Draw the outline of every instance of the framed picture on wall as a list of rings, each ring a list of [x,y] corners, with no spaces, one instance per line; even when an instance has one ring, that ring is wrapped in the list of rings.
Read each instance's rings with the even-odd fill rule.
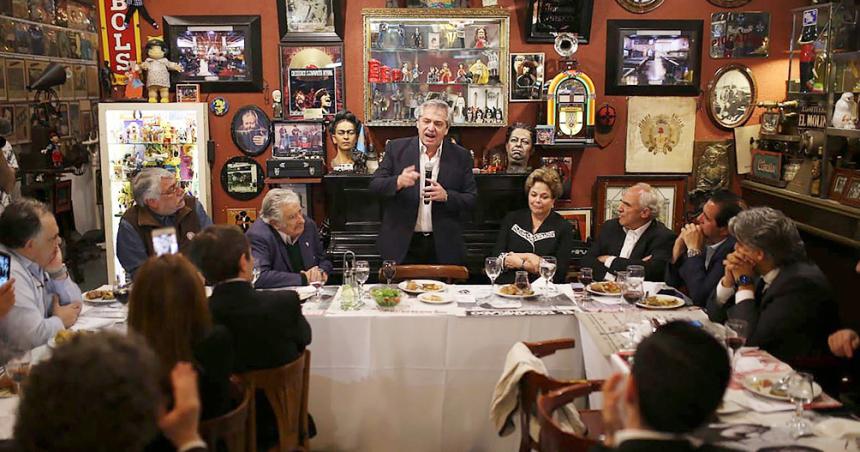
[[[510,97],[510,102],[536,102],[542,100],[542,91],[544,79],[544,64],[545,56],[543,52],[537,53],[511,53]]]
[[[568,32],[577,34],[579,44],[588,44],[590,40],[590,34],[594,0],[529,0],[529,7],[526,17],[526,42],[537,43],[554,43],[556,33]]]
[[[831,181],[830,189],[828,195],[829,199],[840,201],[847,185],[848,181],[852,176],[855,170],[847,169],[836,169]]]
[[[696,114],[696,97],[631,97],[628,102],[628,108],[625,170],[629,172],[650,173],[689,173],[692,169]]]
[[[288,77],[287,90],[291,95],[288,105],[288,112],[290,117],[298,117],[308,119],[332,118],[336,112],[335,107],[337,103],[337,82],[335,68],[306,68],[304,69],[288,69]]]
[[[31,128],[29,119],[29,107],[25,104],[17,104],[14,106],[15,122],[15,140],[19,143],[26,143],[31,141]]]
[[[757,99],[757,84],[752,72],[748,67],[741,64],[729,64],[718,69],[708,86],[707,97],[707,108],[709,116],[720,128],[731,129],[741,126],[750,118],[756,105]]]
[[[6,66],[7,99],[10,101],[22,101],[28,99],[26,72],[26,68],[24,60],[16,59],[6,59]]]
[[[273,158],[291,158],[295,159],[314,158],[325,158],[325,123],[321,121],[275,121],[273,124],[274,138],[272,154]]]
[[[856,207],[860,207],[860,175],[853,175],[848,181],[845,188],[840,202],[844,204]]]
[[[591,234],[591,228],[592,208],[574,208],[572,209],[564,209],[556,210],[556,212],[571,223],[573,228],[575,240],[587,241]]]
[[[276,0],[277,4],[280,38],[281,42],[342,42],[344,23],[343,11],[346,5],[346,0]]]
[[[175,80],[179,83],[195,83],[200,85],[203,92],[250,92],[262,90],[262,70],[260,16],[248,15],[236,15],[234,16],[164,16],[165,41],[170,49],[168,58],[181,64],[183,69]]]
[[[0,105],[0,136],[6,137],[13,136],[15,131],[15,122],[14,105]]]
[[[281,71],[281,88],[287,107],[286,112],[289,119],[304,119],[304,108],[313,108],[312,104],[316,101],[316,92],[312,93],[306,90],[300,90],[297,86],[295,91],[291,91],[290,71],[294,69],[323,69],[334,72],[334,89],[331,100],[334,108],[330,110],[327,119],[333,118],[334,113],[345,108],[344,72],[343,61],[343,47],[340,43],[330,45],[308,46],[300,46],[282,45],[280,49]]]
[[[619,175],[617,176],[598,176],[594,186],[595,191],[594,195],[596,216],[594,228],[594,234],[599,234],[599,229],[605,221],[618,216],[618,207],[621,203],[622,196],[632,185],[642,182],[647,183],[654,188],[660,199],[657,219],[667,227],[678,233],[683,225],[685,220],[684,215],[687,190],[687,175]]]
[[[701,44],[703,33],[703,20],[608,20],[607,25],[607,45],[605,87],[607,95],[679,96],[683,95],[694,96],[699,95],[701,58]]]
[[[769,53],[770,12],[728,12],[724,11],[711,14],[709,54],[713,59],[728,58],[767,57]]]

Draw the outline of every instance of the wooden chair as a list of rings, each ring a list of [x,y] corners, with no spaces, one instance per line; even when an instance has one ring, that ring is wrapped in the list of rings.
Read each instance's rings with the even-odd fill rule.
[[[243,452],[248,450],[248,428],[253,429],[254,425],[249,423],[250,408],[253,397],[253,390],[248,386],[237,379],[232,382],[231,388],[233,400],[237,402],[237,407],[222,416],[201,422],[199,428],[202,439],[207,443],[209,450],[216,451],[219,443],[223,442],[228,452]]]
[[[302,356],[292,362],[277,368],[253,371],[241,374],[241,378],[248,383],[254,394],[258,388],[263,391],[272,407],[277,423],[279,441],[277,450],[281,452],[288,452],[298,450],[309,450],[308,425],[308,399],[310,360],[311,355],[309,350],[305,350]],[[251,431],[249,444],[250,450],[256,451],[256,411],[252,402],[250,425]]]
[[[567,381],[557,380],[545,375],[534,372],[527,372],[521,379],[519,383],[519,398],[521,437],[519,452],[526,452],[537,449],[538,444],[530,435],[530,428],[531,413],[536,412],[538,396],[543,393],[563,388],[575,383],[584,384],[598,391],[602,385],[602,381],[591,381],[583,380]],[[564,338],[539,342],[523,342],[535,357],[542,358],[553,354],[559,350],[575,348],[575,340],[570,338]],[[599,436],[602,431],[602,423],[595,423],[593,418],[589,420],[594,426],[587,423],[585,417],[593,417],[589,410],[580,410],[580,414],[591,432],[593,428]]]
[[[434,279],[443,280],[449,284],[456,282],[464,282],[468,280],[469,276],[469,271],[465,266],[453,265],[395,265],[395,277],[391,280],[397,282],[408,279]],[[380,268],[379,275],[379,281],[386,281]]]
[[[592,381],[564,387],[538,396],[537,405],[537,413],[540,430],[538,449],[542,452],[585,452],[599,443],[599,438],[602,433],[602,428],[593,425],[600,419],[600,412],[596,410],[579,411],[582,418],[589,430],[587,437],[583,437],[563,430],[553,419],[552,415],[554,411],[580,397],[584,397],[596,390]],[[599,423],[602,427],[602,419]],[[597,431],[598,427],[601,431]]]

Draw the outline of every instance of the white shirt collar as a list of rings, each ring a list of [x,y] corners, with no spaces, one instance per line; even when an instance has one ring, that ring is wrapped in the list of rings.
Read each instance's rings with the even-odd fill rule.
[[[294,240],[292,239],[286,234],[282,232],[273,226],[272,226],[286,244],[290,245],[294,245],[297,241],[298,237]],[[265,218],[263,218],[263,221],[271,226],[270,222]]]
[[[439,145],[437,152],[436,152],[431,160],[435,161],[439,158],[441,157],[442,150],[444,143],[444,142]],[[419,139],[419,149],[420,153],[426,155],[428,151],[428,149],[426,145]]]
[[[712,249],[710,250],[715,250],[724,243],[727,239],[727,237],[722,240],[712,245],[708,245],[708,248]]]
[[[650,430],[632,429],[623,429],[615,433],[615,441],[616,447],[625,441],[636,440],[662,440],[666,441],[671,440],[686,440],[686,438],[678,435]]]
[[[765,282],[766,286],[770,286],[772,283],[777,277],[780,271],[780,268],[774,268],[764,275],[762,277]]]
[[[653,220],[649,220],[648,222],[638,228],[634,229],[629,229],[625,227],[624,229],[627,234],[632,233],[638,237],[642,235],[644,232],[649,227]]]

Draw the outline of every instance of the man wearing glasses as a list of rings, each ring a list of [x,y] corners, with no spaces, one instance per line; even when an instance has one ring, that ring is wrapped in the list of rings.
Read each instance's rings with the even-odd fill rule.
[[[181,187],[174,173],[162,168],[147,168],[140,172],[135,178],[132,184],[134,203],[123,215],[119,225],[116,247],[117,256],[125,271],[132,276],[138,267],[150,256],[154,255],[151,233],[155,229],[173,226],[176,230],[176,236],[180,251],[184,250],[195,234],[213,223],[202,206],[194,197],[185,193]]]

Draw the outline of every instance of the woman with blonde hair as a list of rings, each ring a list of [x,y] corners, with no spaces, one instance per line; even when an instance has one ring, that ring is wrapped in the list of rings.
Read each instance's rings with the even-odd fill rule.
[[[129,302],[128,326],[144,337],[159,357],[165,377],[178,361],[192,362],[199,373],[198,383],[202,407],[201,419],[216,417],[230,410],[229,379],[233,366],[233,340],[228,330],[220,325],[213,325],[202,278],[191,262],[181,254],[167,254],[150,258],[137,270]]]
[[[560,176],[555,170],[548,168],[539,168],[531,173],[526,180],[525,186],[529,207],[508,213],[502,223],[493,253],[503,259],[503,271],[496,281],[503,284],[512,283],[517,270],[526,270],[532,281],[539,276],[541,256],[554,256],[557,262],[557,269],[553,277],[553,282],[564,282],[574,238],[571,224],[552,209],[556,200],[560,197],[563,189]]]

